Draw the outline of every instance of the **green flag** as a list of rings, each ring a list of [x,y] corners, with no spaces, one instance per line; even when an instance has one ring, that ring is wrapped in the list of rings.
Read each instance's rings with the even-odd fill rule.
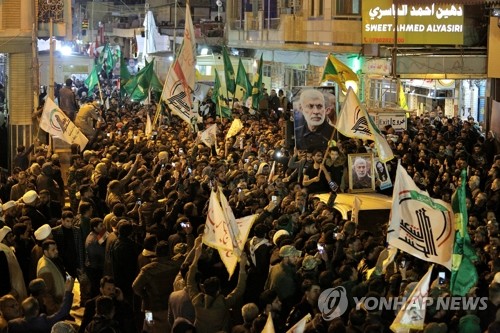
[[[217,111],[218,111],[221,117],[230,118],[231,118],[232,115],[231,110],[227,104],[224,98],[225,97],[220,94],[221,83],[219,77],[219,75],[217,69],[215,69],[215,81],[213,89],[212,97],[212,101],[216,104]]]
[[[260,109],[259,108],[259,103],[262,97],[262,75],[263,55],[261,54],[260,60],[257,73],[254,78],[254,82],[252,90],[252,108],[256,110]]]
[[[216,105],[220,104],[218,102],[220,94],[221,83],[219,77],[219,75],[217,69],[215,69],[215,77],[213,90],[212,95],[212,100]]]
[[[149,88],[154,93],[161,93],[163,87],[161,83],[156,75],[154,71],[154,60],[149,63],[124,85],[124,88],[129,98],[134,101],[141,101],[147,98],[149,93]]]
[[[232,115],[231,108],[227,106],[221,105],[220,106],[220,113],[223,118],[225,118],[232,119]]]
[[[99,73],[102,69],[105,64],[106,66],[106,72],[108,73],[113,70],[116,63],[116,57],[114,56],[112,51],[108,43],[106,43],[97,60],[96,67],[97,65],[97,70]]]
[[[455,218],[455,226],[456,230],[452,261],[452,265],[450,285],[450,289],[453,296],[465,296],[469,291],[478,281],[478,276],[476,268],[473,261],[477,259],[476,253],[467,230],[467,224],[468,220],[466,204],[466,169],[462,169],[461,174],[461,184],[456,190],[452,198],[452,206]]]
[[[235,75],[234,69],[232,64],[228,53],[226,47],[223,47],[223,55],[224,71],[227,90],[233,95],[234,95],[236,90]]]
[[[237,71],[236,84],[240,86],[244,91],[243,97],[243,101],[246,101],[249,96],[251,95],[252,89],[252,85],[249,79],[242,62],[241,58],[240,57]]]
[[[124,96],[126,93],[124,87],[131,77],[131,75],[128,69],[123,57],[121,57],[120,60],[120,92],[121,96]]]
[[[93,69],[84,82],[85,85],[88,89],[90,93],[99,82],[99,80],[97,72],[97,67],[98,66],[94,65]]]

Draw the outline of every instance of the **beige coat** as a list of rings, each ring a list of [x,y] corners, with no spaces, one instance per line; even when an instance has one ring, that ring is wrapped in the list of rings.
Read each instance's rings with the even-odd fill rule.
[[[37,267],[37,278],[42,278],[45,282],[47,288],[47,292],[51,299],[57,305],[61,305],[64,296],[65,290],[65,279],[58,268],[55,263],[44,255],[39,259]]]

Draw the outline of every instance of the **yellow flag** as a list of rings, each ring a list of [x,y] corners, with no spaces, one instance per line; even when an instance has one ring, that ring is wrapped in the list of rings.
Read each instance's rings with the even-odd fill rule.
[[[399,100],[399,105],[402,109],[407,110],[408,110],[408,107],[406,97],[404,92],[403,87],[404,86],[400,85]]]

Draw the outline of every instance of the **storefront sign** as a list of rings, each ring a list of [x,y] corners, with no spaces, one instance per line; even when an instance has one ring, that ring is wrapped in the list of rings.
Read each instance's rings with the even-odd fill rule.
[[[362,72],[367,74],[376,75],[382,75],[389,76],[391,72],[391,61],[386,59],[369,59],[363,64],[362,68]]]
[[[394,44],[396,25],[397,27],[397,44],[433,44],[452,45],[463,44],[463,31],[464,27],[463,20],[464,14],[462,5],[454,4],[406,5],[394,5],[391,0],[363,0],[362,23],[363,43],[368,44]],[[397,26],[396,23],[396,12],[397,14]]]
[[[407,129],[407,120],[405,112],[385,112],[387,113],[378,112],[376,115],[376,121],[377,125],[380,130],[385,130],[385,126],[390,125],[393,127],[396,132],[401,132]]]

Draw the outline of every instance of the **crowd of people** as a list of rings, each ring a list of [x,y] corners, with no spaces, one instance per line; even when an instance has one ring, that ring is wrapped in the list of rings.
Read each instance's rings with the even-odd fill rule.
[[[336,137],[328,152],[296,150],[288,145],[285,130],[289,117],[272,118],[240,109],[232,115],[242,120],[243,128],[234,137],[225,137],[232,121],[207,114],[196,128],[169,114],[151,134],[145,135],[146,114],[154,119],[155,105],[127,104],[121,107],[113,102],[108,110],[92,109],[103,119],[84,151],[73,145],[68,172],[61,168],[61,158],[40,146],[19,147],[12,172],[0,179],[1,216],[0,225],[0,332],[98,332],[245,332],[260,333],[271,315],[276,332],[286,332],[308,314],[311,318],[304,330],[308,332],[387,332],[398,312],[358,307],[354,301],[363,297],[401,297],[409,294],[430,264],[402,252],[386,271],[369,274],[385,247],[385,231],[376,234],[360,229],[356,223],[346,220],[331,206],[313,195],[331,191],[330,181],[335,180],[337,193],[348,192],[348,154],[374,151],[373,144],[354,139]],[[386,165],[393,182],[398,159],[418,185],[433,197],[449,202],[458,185],[461,169],[467,168],[469,230],[478,258],[475,264],[480,280],[469,295],[489,297],[487,309],[482,311],[445,310],[427,307],[425,332],[500,332],[500,286],[499,231],[500,159],[497,140],[491,132],[484,135],[473,119],[464,120],[428,112],[420,116],[410,116],[406,132],[397,133],[389,126],[384,132],[396,157]],[[214,185],[222,189],[236,218],[257,214],[235,273],[230,278],[217,250],[202,244],[210,194]],[[327,322],[317,302],[321,291],[341,285],[347,290],[348,308],[342,316]],[[72,327],[70,314],[75,278],[79,283],[83,317],[79,328]],[[429,294],[433,297],[449,297],[449,273],[439,284],[436,270]],[[217,124],[216,146],[208,147],[200,139],[200,132],[212,125]],[[383,189],[383,193],[390,195],[392,189]]]

